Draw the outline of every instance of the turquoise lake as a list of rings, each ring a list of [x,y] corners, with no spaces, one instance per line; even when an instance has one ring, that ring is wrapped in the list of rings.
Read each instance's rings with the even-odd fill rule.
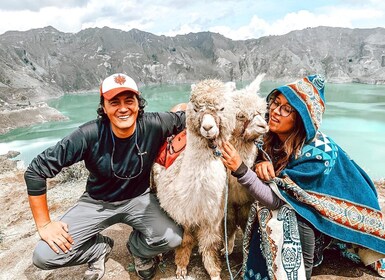
[[[326,84],[326,109],[321,130],[332,138],[374,179],[385,178],[385,86],[381,85],[346,84]],[[15,150],[21,153],[17,158],[27,164],[39,153],[44,149],[52,145],[83,123],[96,117],[96,110],[99,100],[99,92],[91,92],[84,94],[67,94],[59,99],[51,100],[48,104],[57,109],[70,118],[66,121],[44,123],[25,128],[20,128],[0,136],[0,154],[4,154],[8,151]],[[160,86],[141,87],[142,94],[148,102],[145,111],[167,111],[175,104],[188,101],[190,85],[164,85]],[[264,81],[262,85],[261,93],[264,97],[275,87],[281,84],[277,83]],[[238,88],[243,87],[239,83]]]

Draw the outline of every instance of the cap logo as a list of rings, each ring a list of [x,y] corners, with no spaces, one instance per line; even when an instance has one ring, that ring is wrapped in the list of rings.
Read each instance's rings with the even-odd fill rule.
[[[126,80],[125,77],[121,76],[122,75],[118,75],[114,77],[115,84],[116,83],[121,85],[125,84]]]

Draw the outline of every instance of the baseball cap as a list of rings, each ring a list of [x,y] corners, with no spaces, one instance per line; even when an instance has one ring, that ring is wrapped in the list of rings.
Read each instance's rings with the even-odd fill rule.
[[[140,95],[137,84],[135,82],[132,78],[125,74],[121,73],[116,73],[104,79],[100,87],[100,93],[105,99],[109,100],[116,96],[117,95],[125,91],[127,91],[132,92],[138,95]]]

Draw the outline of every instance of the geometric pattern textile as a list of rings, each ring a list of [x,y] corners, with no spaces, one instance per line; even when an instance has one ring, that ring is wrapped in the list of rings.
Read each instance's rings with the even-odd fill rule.
[[[325,168],[324,174],[328,174],[332,170],[338,156],[338,147],[336,143],[321,132],[318,132],[316,139],[308,145],[305,146],[301,153],[307,157],[313,157],[319,160],[324,162]]]
[[[367,207],[335,197],[330,196],[303,190],[296,185],[288,176],[282,179],[285,182],[284,187],[287,192],[292,194],[299,201],[310,206],[318,212],[323,217],[328,220],[354,230],[365,234],[369,233],[383,239],[385,238],[385,225],[382,212],[378,210]]]
[[[275,210],[270,210],[256,202],[252,205],[246,229],[243,247],[244,252],[243,272],[244,280],[252,280],[256,279],[261,280],[269,279],[286,280],[293,280],[306,279],[302,253],[302,248],[300,240],[296,215],[292,208],[286,204]]]

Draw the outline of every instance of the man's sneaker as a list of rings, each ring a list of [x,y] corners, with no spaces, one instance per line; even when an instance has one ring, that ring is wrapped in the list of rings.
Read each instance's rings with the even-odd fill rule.
[[[103,253],[98,259],[93,262],[88,263],[88,268],[85,273],[83,280],[100,280],[103,276],[105,272],[105,263],[107,260],[112,250],[114,244],[113,240],[107,237],[104,237],[105,240],[107,244],[106,248],[105,248]]]
[[[143,258],[132,255],[134,262],[135,270],[137,274],[141,279],[148,280],[152,279],[154,277],[156,270],[156,263],[154,259],[155,258]]]

